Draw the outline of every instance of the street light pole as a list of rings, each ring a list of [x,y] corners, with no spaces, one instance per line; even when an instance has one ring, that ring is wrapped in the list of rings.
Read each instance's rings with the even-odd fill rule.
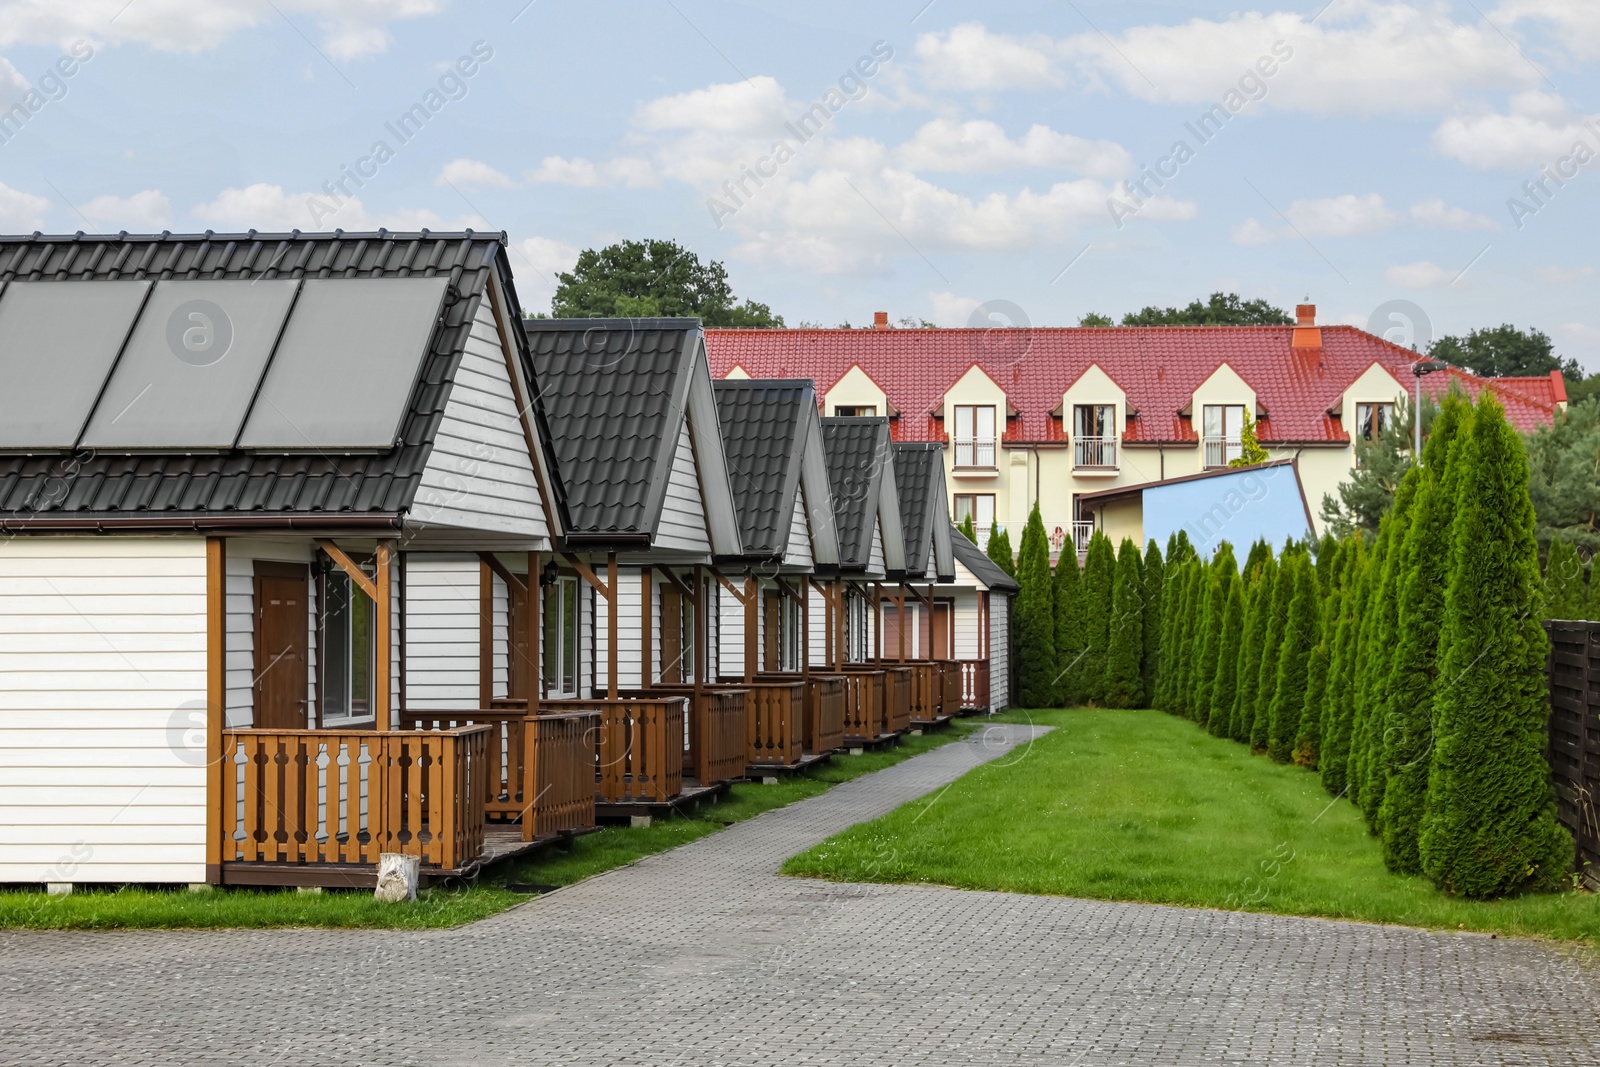
[[[1414,446],[1413,461],[1416,465],[1421,466],[1422,436],[1421,380],[1424,376],[1434,372],[1448,369],[1449,364],[1436,360],[1420,360],[1412,364],[1412,370],[1415,380],[1415,403],[1413,412],[1414,432]]]

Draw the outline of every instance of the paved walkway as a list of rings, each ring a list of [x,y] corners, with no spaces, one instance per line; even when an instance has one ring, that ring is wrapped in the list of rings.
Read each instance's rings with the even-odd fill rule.
[[[1047,1064],[1058,1067],[1122,1064],[1600,1064],[1600,985],[1569,956],[1533,942],[1306,920],[903,886],[847,886],[775,877],[780,860],[851,824],[887,812],[1026,740],[1028,727],[993,727],[986,737],[950,746],[464,929],[425,932],[287,931],[0,934],[0,1064],[404,1064],[473,1065]]]

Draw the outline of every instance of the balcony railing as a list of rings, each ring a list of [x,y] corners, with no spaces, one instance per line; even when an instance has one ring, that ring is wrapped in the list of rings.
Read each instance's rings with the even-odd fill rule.
[[[1208,436],[1203,439],[1204,463],[1205,468],[1218,468],[1228,466],[1231,460],[1238,458],[1243,454],[1242,439],[1238,437],[1222,436]]]
[[[954,467],[959,468],[994,468],[996,464],[996,439],[992,437],[956,437],[954,441]]]
[[[1077,552],[1081,555],[1088,551],[1089,544],[1095,531],[1095,527],[1093,521],[1072,521],[1071,526],[1073,543]]]
[[[1115,468],[1117,464],[1117,439],[1113,437],[1096,437],[1078,436],[1073,441],[1074,466],[1078,468]]]

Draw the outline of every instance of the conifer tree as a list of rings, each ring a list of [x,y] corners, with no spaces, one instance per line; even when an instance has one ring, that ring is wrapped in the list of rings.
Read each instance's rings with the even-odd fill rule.
[[[1460,443],[1470,431],[1471,408],[1460,396],[1448,395],[1434,421],[1423,455],[1423,469],[1403,549],[1405,573],[1398,585],[1398,642],[1386,687],[1384,765],[1385,784],[1379,811],[1383,859],[1390,870],[1402,874],[1420,874],[1419,836],[1425,811],[1430,755],[1433,742],[1433,708],[1437,682],[1445,592],[1453,569],[1451,532],[1460,473]]]
[[[1551,541],[1541,590],[1543,599],[1541,619],[1575,620],[1585,618],[1588,598],[1584,583],[1583,564],[1571,542],[1558,536]]]
[[[1241,629],[1234,654],[1235,660],[1233,671],[1234,684],[1232,693],[1227,696],[1228,737],[1242,743],[1248,743],[1249,726],[1241,706],[1245,701],[1246,680],[1249,675],[1249,660],[1251,648],[1257,641],[1258,614],[1256,610],[1258,593],[1263,583],[1263,565],[1247,565],[1240,577]]]
[[[1241,574],[1248,582],[1250,573],[1263,565],[1272,555],[1271,545],[1263,538],[1259,538],[1252,545],[1244,564],[1240,569]]]
[[[1017,566],[1020,589],[1016,602],[1016,622],[1018,633],[1018,657],[1016,665],[1019,696],[1024,707],[1043,708],[1051,706],[1055,697],[1054,684],[1056,666],[1053,591],[1048,555],[1049,547],[1038,506],[1034,506],[1024,530],[1019,548]]]
[[[1274,758],[1273,749],[1275,723],[1271,711],[1276,694],[1280,653],[1287,631],[1291,604],[1296,591],[1295,578],[1300,551],[1290,547],[1280,559],[1264,636],[1256,693],[1255,721],[1252,732],[1253,748],[1258,738],[1260,747]]]
[[[1009,536],[1004,528],[997,524],[992,526],[988,542],[985,547],[986,555],[1009,576],[1015,579],[1017,575],[1017,568]]]
[[[1600,621],[1600,565],[1596,564],[1595,560],[1591,559],[1589,566],[1589,577],[1587,597],[1583,619],[1590,621]]]
[[[1376,600],[1369,601],[1369,612],[1373,617],[1372,642],[1364,647],[1359,699],[1365,713],[1365,728],[1360,740],[1362,747],[1360,762],[1361,781],[1359,804],[1369,828],[1375,834],[1380,832],[1381,803],[1386,784],[1384,753],[1388,731],[1386,691],[1398,634],[1398,588],[1408,562],[1404,551],[1411,510],[1421,476],[1420,467],[1412,467],[1406,474],[1397,492],[1394,510],[1382,522],[1393,527],[1385,554]]]
[[[959,531],[970,541],[975,545],[977,544],[974,519],[973,515],[969,513],[958,526]]]
[[[1323,707],[1336,629],[1336,612],[1342,564],[1340,543],[1330,536],[1325,536],[1319,547],[1317,559],[1317,641],[1308,654],[1306,689],[1303,695],[1299,729],[1293,745],[1292,761],[1297,765],[1315,769],[1318,765],[1322,741]]]
[[[1324,701],[1321,750],[1318,757],[1318,769],[1325,787],[1332,796],[1339,797],[1346,793],[1352,729],[1356,637],[1365,604],[1369,573],[1368,556],[1364,537],[1356,532],[1346,548],[1331,657]]]
[[[1233,712],[1238,693],[1238,671],[1245,626],[1245,583],[1236,572],[1230,571],[1223,578],[1221,634],[1218,644],[1216,668],[1212,683],[1212,697],[1208,717],[1208,728],[1215,736],[1234,737]]]
[[[1081,660],[1082,697],[1088,703],[1106,707],[1106,661],[1109,645],[1114,577],[1116,566],[1115,554],[1109,538],[1098,529],[1090,540],[1080,586],[1080,610],[1085,626],[1084,654]]]
[[[1113,582],[1113,595],[1105,669],[1104,696],[1107,708],[1136,708],[1142,703],[1142,660],[1144,625],[1144,604],[1142,563],[1138,548],[1131,538],[1125,538],[1118,551]]]
[[[1183,609],[1177,632],[1178,653],[1174,683],[1174,713],[1193,718],[1193,694],[1194,660],[1197,650],[1196,633],[1203,603],[1204,564],[1197,558],[1190,558],[1184,565]]]
[[[1220,734],[1225,723],[1219,722],[1213,729],[1210,720],[1222,635],[1223,617],[1226,611],[1227,577],[1238,573],[1231,544],[1225,541],[1220,544],[1207,569],[1205,613],[1199,621],[1201,631],[1197,636],[1199,647],[1194,685],[1195,720],[1214,734]]]
[[[1456,461],[1460,464],[1450,580],[1446,592],[1442,631],[1441,677],[1449,679],[1435,694],[1436,733],[1420,847],[1423,872],[1440,888],[1472,899],[1558,886],[1574,860],[1573,838],[1556,820],[1554,795],[1545,756],[1547,717],[1545,676],[1548,640],[1536,617],[1539,577],[1534,510],[1528,494],[1528,465],[1524,445],[1490,390],[1484,390]]]
[[[1270,555],[1263,565],[1252,610],[1255,618],[1252,643],[1245,648],[1246,658],[1240,684],[1240,715],[1243,740],[1254,751],[1264,752],[1266,747],[1268,718],[1261,710],[1264,704],[1261,681],[1263,676],[1282,568],[1280,562]]]
[[[1148,542],[1143,565],[1144,627],[1141,663],[1143,706],[1154,706],[1157,676],[1159,667],[1161,638],[1163,621],[1162,606],[1165,567],[1163,557],[1155,541],[1152,537]]]
[[[1078,685],[1077,662],[1083,648],[1083,620],[1078,608],[1080,576],[1076,552],[1068,545],[1064,545],[1054,569],[1052,596],[1056,664],[1054,704],[1068,708],[1082,703]]]
[[[1279,649],[1274,691],[1269,716],[1268,756],[1276,761],[1287,763],[1292,759],[1295,740],[1299,733],[1301,713],[1303,709],[1310,654],[1318,639],[1318,611],[1317,580],[1314,566],[1305,554],[1297,552],[1292,555],[1286,576],[1290,575],[1291,597]]]

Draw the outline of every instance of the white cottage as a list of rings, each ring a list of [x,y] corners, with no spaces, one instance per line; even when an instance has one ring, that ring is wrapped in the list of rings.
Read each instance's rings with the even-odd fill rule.
[[[371,884],[380,851],[420,855],[425,876],[445,874],[593,824],[592,721],[582,716],[533,728],[483,716],[495,671],[516,671],[491,639],[504,610],[480,593],[484,568],[532,567],[562,533],[554,472],[503,235],[378,233],[38,237],[0,240],[0,590],[0,883]]]
[[[997,712],[1010,706],[1012,672],[1011,608],[1020,585],[959,531],[952,528],[950,537],[954,556],[955,580],[949,588],[953,602],[954,655],[961,669],[963,710]]]

